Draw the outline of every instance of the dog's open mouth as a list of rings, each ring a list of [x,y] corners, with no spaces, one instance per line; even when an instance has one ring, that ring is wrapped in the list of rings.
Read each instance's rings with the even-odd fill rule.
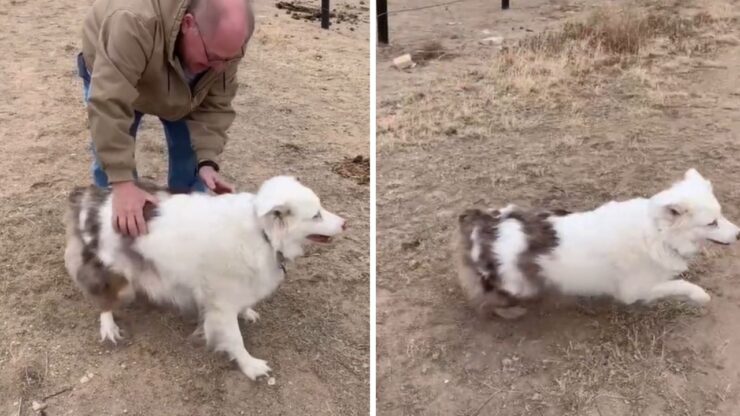
[[[709,239],[707,240],[716,244],[722,245],[726,245],[724,246],[730,245],[730,243],[718,241],[713,239]]]
[[[316,234],[312,234],[308,236],[307,235],[307,239],[318,243],[326,244],[330,243],[332,239],[330,236]]]

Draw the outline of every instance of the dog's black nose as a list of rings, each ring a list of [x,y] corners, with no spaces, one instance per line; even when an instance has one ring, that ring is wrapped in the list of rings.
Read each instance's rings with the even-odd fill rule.
[[[740,232],[738,232],[737,236],[736,234],[736,239],[739,240],[740,240]]]
[[[347,228],[347,221],[345,220],[342,224],[342,229],[344,232]],[[740,233],[739,235],[739,240],[740,238]]]

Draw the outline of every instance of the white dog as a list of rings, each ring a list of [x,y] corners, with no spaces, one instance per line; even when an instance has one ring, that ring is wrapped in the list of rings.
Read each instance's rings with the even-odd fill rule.
[[[647,302],[666,297],[685,297],[699,304],[707,303],[711,299],[705,290],[693,283],[675,277],[687,270],[690,260],[706,242],[728,245],[740,239],[740,229],[723,216],[711,184],[694,169],[689,169],[678,183],[652,197],[607,203],[591,211],[575,213],[564,211],[525,211],[513,205],[497,210],[468,209],[459,217],[459,279],[464,292],[475,308],[482,313],[494,313],[505,318],[517,318],[527,311],[522,305],[525,301],[537,299],[550,289],[568,295],[611,296],[626,304],[642,301]]]
[[[162,190],[152,190],[159,200],[159,205],[145,207],[149,234],[133,239],[116,234],[112,226],[112,203],[109,191],[93,187],[77,188],[71,193],[66,217],[67,235],[65,262],[68,273],[85,294],[96,300],[101,308],[100,336],[115,343],[121,336],[112,314],[113,309],[133,299],[135,293],[142,293],[154,302],[172,304],[184,310],[197,310],[202,322],[195,333],[203,333],[208,345],[225,352],[237,362],[242,372],[253,380],[270,372],[267,363],[250,355],[245,348],[238,324],[238,315],[252,321],[259,317],[252,307],[275,291],[284,278],[284,262],[302,255],[305,240],[327,243],[346,228],[344,219],[322,208],[318,197],[292,177],[279,175],[264,182],[257,194],[241,193],[214,196],[206,194],[171,194]]]

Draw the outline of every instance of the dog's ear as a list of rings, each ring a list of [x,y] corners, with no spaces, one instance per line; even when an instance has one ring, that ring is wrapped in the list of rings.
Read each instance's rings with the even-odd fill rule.
[[[694,168],[690,168],[685,172],[684,179],[686,180],[697,181],[707,186],[711,191],[712,187],[711,182],[705,178]]]
[[[664,206],[664,214],[668,219],[673,220],[677,219],[683,216],[688,212],[688,208],[684,205],[680,203],[670,203],[665,205]]]
[[[686,171],[684,175],[684,179],[689,180],[697,180],[697,179],[701,180],[705,180],[701,174],[694,168],[691,168]]]
[[[290,215],[290,208],[285,205],[276,205],[266,214],[272,215],[279,219],[281,219],[289,215]]]
[[[290,210],[288,206],[282,203],[278,203],[277,201],[257,201],[257,214],[259,217],[263,217],[267,215],[273,215],[277,218],[284,218],[290,214]]]

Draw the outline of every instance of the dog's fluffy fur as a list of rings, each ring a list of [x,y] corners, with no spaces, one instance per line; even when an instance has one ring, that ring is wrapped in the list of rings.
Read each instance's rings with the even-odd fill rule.
[[[308,188],[290,176],[278,176],[264,182],[257,194],[243,193],[214,196],[202,193],[174,194],[149,188],[159,199],[159,205],[145,207],[149,233],[134,239],[117,234],[112,227],[112,198],[109,191],[94,187],[76,188],[70,195],[66,217],[67,237],[65,264],[69,275],[85,294],[96,301],[100,308],[100,334],[103,340],[116,341],[122,337],[111,313],[115,308],[132,300],[139,292],[156,303],[171,304],[183,310],[196,310],[201,322],[195,334],[202,334],[210,347],[227,353],[237,362],[242,372],[251,379],[268,374],[270,369],[265,361],[251,356],[245,348],[238,324],[239,315],[252,322],[259,317],[252,307],[275,291],[284,278],[283,262],[303,255],[302,246],[307,239],[325,243],[345,229],[344,219],[322,208],[318,197]]]
[[[626,304],[642,301],[647,302],[666,297],[685,297],[699,304],[707,303],[711,299],[705,290],[695,284],[675,277],[687,270],[691,259],[707,241],[727,246],[740,238],[740,229],[723,216],[711,184],[694,169],[688,169],[682,180],[652,197],[609,202],[591,211],[574,213],[561,210],[525,211],[513,205],[500,209],[468,209],[459,218],[457,262],[459,282],[476,311],[485,314],[493,313],[510,320],[526,313],[525,303],[539,298],[550,290],[568,295],[610,296]]]

